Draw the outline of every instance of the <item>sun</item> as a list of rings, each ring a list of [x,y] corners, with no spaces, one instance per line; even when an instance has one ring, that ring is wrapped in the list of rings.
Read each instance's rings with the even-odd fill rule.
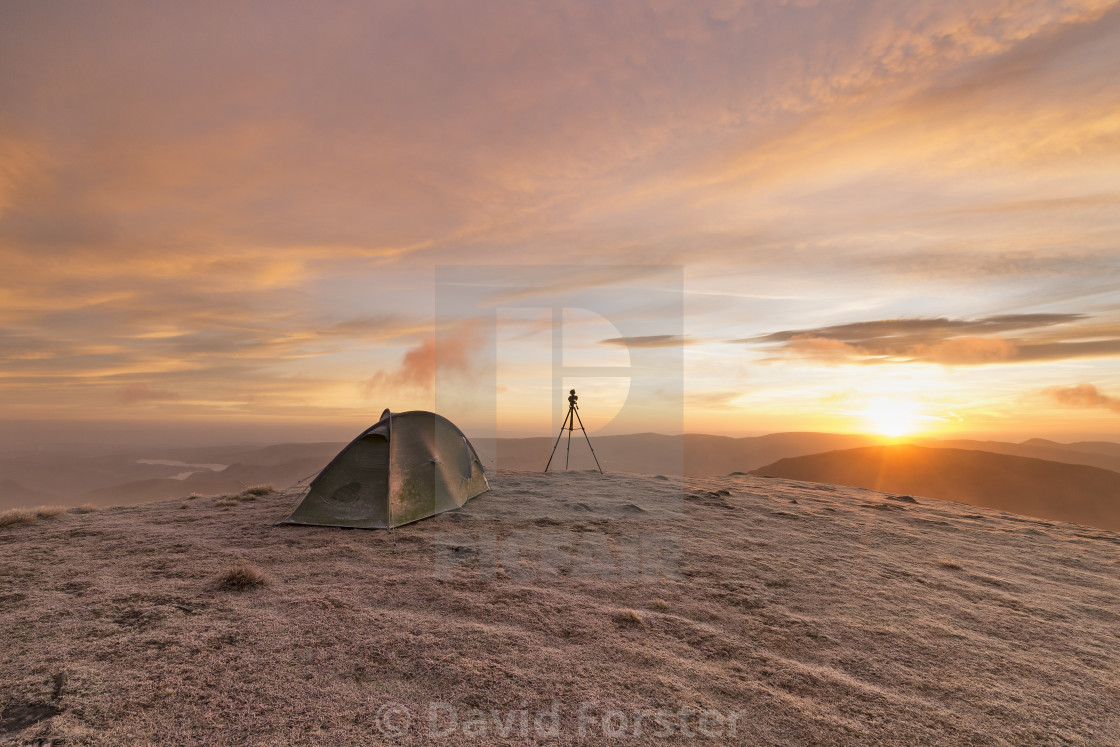
[[[878,398],[871,401],[861,413],[863,417],[872,427],[874,431],[880,435],[892,438],[897,438],[911,434],[916,428],[918,419],[916,409],[913,403],[904,400],[885,398]]]

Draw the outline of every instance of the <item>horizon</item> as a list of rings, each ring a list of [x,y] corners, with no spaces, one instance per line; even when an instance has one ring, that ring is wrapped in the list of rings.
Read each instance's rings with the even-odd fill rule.
[[[248,434],[261,443],[351,438],[384,408],[436,410],[480,438],[556,434],[568,388],[576,387],[590,436],[647,430],[734,436],[796,431],[989,440],[1120,441],[1120,132],[1114,81],[1120,78],[1120,6],[1097,0],[1034,0],[997,4],[913,0],[884,7],[860,0],[832,3],[715,1],[611,5],[577,2],[562,6],[331,4],[323,9],[265,3],[190,8],[26,4],[6,9],[0,32],[0,69],[13,72],[0,95],[0,254],[6,267],[0,297],[0,443],[116,437],[224,444]]]
[[[159,451],[176,449],[258,447],[287,444],[348,443],[374,423],[375,418],[364,425],[291,424],[245,423],[215,432],[211,423],[204,423],[185,428],[179,422],[174,429],[141,422],[55,421],[39,421],[17,424],[0,422],[0,447],[13,454],[73,447],[97,451],[110,451],[118,449]],[[867,431],[787,430],[731,433],[712,433],[694,430],[673,433],[656,431],[595,433],[588,430],[590,437],[632,437],[650,435],[665,437],[704,436],[734,439],[755,438],[777,435],[837,435],[875,439],[882,445],[963,440],[967,441],[1021,444],[1034,440],[1065,444],[1099,441],[1120,444],[1120,439],[1097,438],[1089,434],[1079,437],[1073,434],[1061,439],[1035,435],[1019,438],[1017,434],[980,433],[974,434],[937,434],[921,433],[893,436]],[[466,431],[472,441],[486,442],[495,439],[554,439],[557,433],[542,431],[478,437]]]

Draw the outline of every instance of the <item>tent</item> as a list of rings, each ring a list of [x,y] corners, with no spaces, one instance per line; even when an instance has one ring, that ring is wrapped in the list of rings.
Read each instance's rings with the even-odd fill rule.
[[[462,506],[469,499],[488,490],[489,485],[477,453],[465,435],[450,421],[432,412],[412,411],[395,414],[386,409],[377,423],[362,433],[340,452],[312,481],[305,497],[289,517],[281,523],[363,528],[392,528]]]

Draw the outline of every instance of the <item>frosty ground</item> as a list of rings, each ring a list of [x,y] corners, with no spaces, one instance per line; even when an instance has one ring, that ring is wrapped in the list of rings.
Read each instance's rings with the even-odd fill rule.
[[[691,479],[578,472],[545,474],[498,471],[491,491],[454,512],[388,532],[271,525],[298,503],[298,490],[243,497],[203,497],[81,513],[46,515],[0,528],[0,743],[420,744],[634,743],[1085,745],[1120,744],[1120,534],[923,498],[749,476]],[[233,568],[250,574],[240,585],[227,577]]]

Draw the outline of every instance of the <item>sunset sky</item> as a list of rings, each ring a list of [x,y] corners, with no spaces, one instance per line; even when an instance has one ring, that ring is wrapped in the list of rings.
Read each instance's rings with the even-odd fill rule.
[[[664,411],[612,422],[630,386],[627,376],[561,380],[580,389],[585,421],[593,433],[643,430],[741,435],[797,430],[1010,438],[1120,439],[1120,3],[1092,0],[726,0],[409,2],[242,3],[8,2],[0,10],[0,414],[10,438],[30,421],[136,422],[290,440],[342,439],[375,420],[382,409],[438,408],[440,392],[490,390],[502,435],[549,435],[563,413],[554,378],[552,322],[562,320],[564,365],[627,368],[643,355],[663,360],[669,384]],[[485,319],[436,280],[460,275],[476,286],[491,278]],[[564,265],[528,295],[509,289],[526,265]],[[496,379],[473,355],[496,350]],[[580,306],[587,297],[611,300],[607,311]]]

